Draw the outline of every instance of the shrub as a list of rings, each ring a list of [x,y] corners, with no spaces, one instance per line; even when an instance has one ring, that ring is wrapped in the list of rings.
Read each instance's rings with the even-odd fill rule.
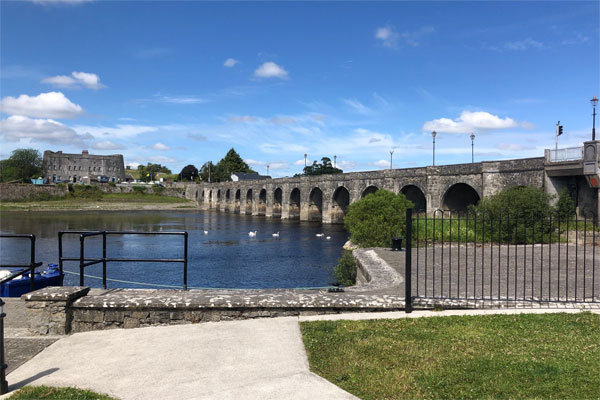
[[[71,195],[75,198],[80,198],[98,200],[102,198],[103,193],[97,186],[87,185],[74,185],[70,188],[72,189]]]
[[[574,216],[576,210],[576,206],[574,201],[571,197],[569,192],[567,188],[561,190],[558,196],[558,200],[555,206],[555,213],[561,220],[565,220]]]
[[[356,283],[357,269],[356,261],[353,256],[352,251],[343,250],[342,256],[338,259],[338,264],[334,268],[334,275],[337,281],[341,284],[345,286],[351,286]]]
[[[134,193],[139,194],[144,194],[146,191],[146,187],[142,186],[133,186],[132,188],[134,192]]]
[[[551,196],[545,193],[542,189],[527,187],[513,187],[482,200],[473,209],[476,213],[481,227],[485,232],[486,240],[523,243],[539,242],[544,240],[544,236],[551,231],[550,217],[553,209],[550,205]]]
[[[378,190],[377,192],[368,195],[362,199],[350,205],[345,220],[345,228],[351,233],[351,241],[363,247],[383,247],[390,246],[392,237],[403,236],[405,232],[405,213],[407,208],[413,207],[413,204],[402,194],[396,195],[388,190]]]
[[[161,185],[156,184],[152,186],[153,190],[153,193],[159,195],[164,191],[164,187]]]
[[[111,181],[107,184],[112,187],[116,187],[116,183]]]

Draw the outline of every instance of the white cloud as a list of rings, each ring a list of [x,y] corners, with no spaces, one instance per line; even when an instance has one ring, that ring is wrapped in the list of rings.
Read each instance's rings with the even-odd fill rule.
[[[273,78],[287,79],[289,74],[284,68],[280,66],[273,62],[266,62],[259,67],[259,68],[254,71],[254,76],[262,78]]]
[[[508,117],[504,118],[499,117],[486,112],[477,112],[463,111],[458,119],[453,120],[448,118],[442,118],[425,122],[423,126],[423,131],[434,131],[448,133],[470,133],[478,131],[483,131],[499,129],[508,129],[520,126],[516,121]]]
[[[582,35],[581,33],[577,33],[575,37],[567,39],[562,40],[561,43],[563,45],[577,45],[581,44],[586,43],[589,41],[589,37]]]
[[[235,66],[239,61],[233,58],[229,58],[224,62],[224,66],[230,68]]]
[[[274,161],[276,162],[271,162],[268,164],[270,168],[270,170],[278,170],[289,169],[289,165],[287,162],[283,161],[277,162],[279,161]]]
[[[298,166],[304,166],[305,160],[303,159],[302,159],[295,161],[293,164],[293,165]],[[307,163],[308,165],[308,160]]]
[[[153,157],[149,157],[150,161],[157,163],[163,164],[170,163],[174,163],[178,162],[178,160],[173,158],[162,156],[151,156]]]
[[[390,167],[390,162],[389,160],[385,160],[381,159],[373,163],[373,165],[380,168],[387,169]]]
[[[92,139],[89,135],[79,135],[72,129],[59,122],[49,119],[34,119],[24,116],[15,115],[0,121],[0,135],[6,140],[12,142],[28,139],[36,142],[41,141],[56,144],[61,144],[82,145],[84,140]]]
[[[250,165],[259,166],[265,166],[266,164],[265,162],[248,158],[249,159],[244,159],[244,163],[245,162]]]
[[[526,39],[510,42],[504,43],[504,48],[510,50],[522,51],[530,49],[543,49],[547,47],[541,42],[535,40],[531,38],[526,38]]]
[[[295,118],[287,117],[273,117],[268,121],[274,124],[281,125],[292,124],[296,122],[294,119]]]
[[[232,122],[243,123],[255,122],[259,119],[253,116],[245,115],[243,116],[232,116],[228,118],[228,121]]]
[[[102,150],[111,150],[122,149],[125,147],[123,146],[118,144],[110,141],[100,141],[102,142],[97,142],[91,145],[93,149]]]
[[[422,27],[415,31],[409,32],[405,32],[401,34],[398,33],[392,25],[388,25],[383,27],[378,28],[375,33],[375,38],[381,41],[381,44],[386,47],[396,48],[400,40],[401,40],[407,45],[414,47],[420,46],[420,39],[424,36],[435,32],[434,28],[430,26]]]
[[[37,96],[31,97],[27,95],[21,95],[17,98],[9,96],[4,98],[0,101],[0,110],[5,113],[16,115],[24,115],[32,117],[49,118],[72,118],[78,116],[84,112],[81,106],[73,103],[60,92],[50,92],[46,93],[42,93]]]
[[[207,141],[207,137],[201,134],[189,133],[187,136],[188,138],[198,142],[202,142]]]
[[[125,162],[125,166],[130,168],[133,169],[137,169],[141,164],[137,162]]]
[[[160,151],[167,151],[171,149],[171,147],[159,142],[158,142],[151,146],[152,149]]]
[[[160,101],[171,104],[195,104],[206,103],[208,100],[195,96],[156,96]]]
[[[382,41],[382,45],[388,47],[396,47],[399,36],[399,34],[395,31],[393,27],[388,25],[388,26],[378,28],[375,34],[375,38]]]
[[[106,139],[109,138],[116,138],[120,139],[133,137],[143,133],[155,132],[159,129],[151,126],[131,125],[122,125],[120,124],[115,127],[93,126],[88,126],[82,125],[73,127],[74,130],[81,134],[87,133],[96,138]]]
[[[510,151],[516,151],[531,150],[536,148],[534,147],[528,146],[524,146],[520,144],[512,143],[501,143],[497,145],[498,149]]]
[[[343,102],[354,110],[360,114],[368,114],[372,112],[372,110],[368,107],[362,104],[362,103],[355,99],[342,99]]]
[[[60,75],[43,79],[41,83],[47,83],[57,87],[74,89],[83,87],[96,90],[106,87],[100,81],[99,75],[92,73],[80,72],[74,71],[70,76]]]

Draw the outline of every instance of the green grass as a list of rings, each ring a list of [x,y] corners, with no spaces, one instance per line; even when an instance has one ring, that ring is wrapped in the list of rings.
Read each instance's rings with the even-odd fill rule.
[[[159,195],[155,194],[141,194],[132,192],[130,193],[122,193],[104,194],[102,197],[102,202],[118,202],[131,201],[145,203],[185,203],[190,202],[190,200],[183,198]]]
[[[312,371],[364,400],[373,399],[492,399],[600,399],[600,315],[588,313],[579,314],[507,315],[440,317],[392,320],[302,322],[301,329]]]
[[[68,387],[63,388],[46,386],[27,386],[15,392],[10,398],[14,400],[115,400],[114,398],[107,395],[95,393],[91,391]]]

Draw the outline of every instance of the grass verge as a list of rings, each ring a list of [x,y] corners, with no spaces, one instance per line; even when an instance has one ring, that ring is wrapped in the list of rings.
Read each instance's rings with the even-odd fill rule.
[[[33,386],[32,386],[27,386],[15,392],[10,398],[14,400],[84,400],[115,400],[114,398],[107,395],[96,393],[88,390],[84,390],[70,387]]]
[[[302,322],[301,329],[312,371],[362,399],[421,399],[425,398],[446,399],[460,398],[481,399],[489,398],[598,399],[600,394],[600,315],[590,313],[566,314],[536,314],[445,317],[391,320]]]

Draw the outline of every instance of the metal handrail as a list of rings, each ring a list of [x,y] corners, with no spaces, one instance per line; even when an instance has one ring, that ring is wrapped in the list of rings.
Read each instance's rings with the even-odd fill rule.
[[[29,264],[0,264],[0,268],[24,268],[21,270],[13,273],[7,277],[0,280],[0,285],[10,281],[29,272],[30,274],[30,289],[32,292],[35,288],[35,269],[43,265],[43,262],[35,262],[35,250],[36,236],[32,234],[1,234],[0,238],[21,238],[30,240],[30,260]],[[61,280],[62,278],[62,270],[61,272]]]
[[[63,274],[63,261],[79,261],[80,286],[84,286],[84,269],[89,266],[102,263],[103,267],[102,276],[102,286],[106,290],[107,270],[107,262],[154,262],[183,263],[183,289],[187,290],[188,243],[188,232],[184,231],[174,232],[157,232],[135,231],[59,231],[58,234],[59,268],[62,277]],[[168,258],[164,259],[156,258],[119,258],[107,257],[107,243],[106,238],[110,235],[133,235],[175,235],[184,237],[184,254],[183,258]],[[63,244],[62,240],[64,234],[78,234],[80,239],[80,253],[79,257],[67,257],[63,256]],[[91,258],[85,257],[85,238],[102,235],[102,258]]]

